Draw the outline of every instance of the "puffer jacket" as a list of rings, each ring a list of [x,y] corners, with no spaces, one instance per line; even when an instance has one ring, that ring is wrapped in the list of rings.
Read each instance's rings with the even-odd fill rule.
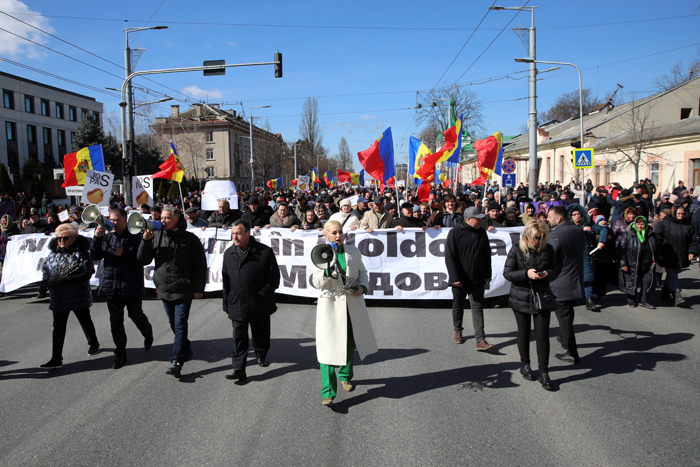
[[[674,217],[666,217],[666,218],[657,225],[655,234],[658,240],[660,252],[660,264],[667,268],[678,269],[690,266],[689,254],[697,255],[698,238],[694,228],[686,219],[679,221]]]
[[[301,226],[301,222],[299,218],[290,211],[284,218],[280,218],[276,211],[270,218],[270,224],[272,227],[283,228],[290,228],[293,226]]]
[[[554,251],[551,245],[547,245],[543,252],[530,249],[527,257],[521,250],[519,244],[515,243],[508,254],[504,268],[504,278],[511,282],[509,297],[509,306],[515,311],[523,313],[534,314],[539,313],[532,307],[531,294],[531,289],[536,292],[543,292],[549,290],[549,282],[557,277],[557,264]],[[547,279],[531,280],[526,273],[530,269],[547,272]]]
[[[618,217],[613,223],[612,228],[614,236],[615,242],[616,248],[622,237],[625,233],[630,223],[626,221],[623,217]]]
[[[439,225],[442,227],[456,227],[460,226],[463,222],[463,217],[462,213],[456,211],[451,213],[446,210],[443,212],[441,212],[436,215],[432,225]]]
[[[249,246],[245,258],[240,262],[235,245],[225,250],[222,267],[223,299],[223,311],[227,313],[231,320],[242,321],[248,321],[258,319],[273,314],[277,309],[274,299],[274,292],[279,287],[280,279],[280,271],[274,254],[271,248],[258,242],[251,236],[249,240]]]
[[[639,278],[643,276],[646,271],[639,271],[639,256],[641,247],[641,243],[634,228],[634,224],[631,223],[617,247],[617,255],[620,267],[618,284],[621,291],[629,295],[635,295],[636,287]],[[649,242],[652,256],[651,269],[658,259],[657,240],[651,229],[647,228],[646,237],[646,242]],[[651,283],[647,292],[653,290],[653,283]],[[625,272],[620,268],[627,267],[629,271]]]
[[[193,299],[195,293],[203,293],[206,285],[207,269],[207,262],[202,243],[196,235],[186,230],[187,224],[182,216],[175,228],[168,230],[155,230],[153,239],[141,241],[136,258],[143,264],[148,264],[155,259],[155,268],[153,279],[158,297],[162,300],[171,301],[182,299]]]
[[[98,295],[111,299],[116,298],[130,299],[142,297],[144,293],[144,264],[138,260],[137,255],[141,240],[141,236],[131,234],[126,228],[121,235],[114,232],[107,233],[101,238],[94,238],[91,246],[90,253],[93,260],[100,260],[104,259],[98,291]],[[115,256],[114,252],[118,247],[123,249],[121,256]]]
[[[581,224],[577,226],[583,229],[586,227],[590,227],[592,231],[584,230],[585,241],[584,248],[583,264],[584,268],[584,274],[583,279],[586,284],[595,281],[595,266],[590,252],[596,248],[598,242],[606,244],[608,229],[597,224],[592,223],[586,210],[580,204],[571,204],[567,210],[571,219],[571,213],[575,210],[581,213],[583,219]]]
[[[89,309],[92,304],[92,293],[89,281],[95,270],[89,251],[90,244],[87,238],[78,236],[75,242],[67,248],[59,248],[56,238],[51,239],[48,246],[50,253],[42,264],[43,282],[49,286],[49,309],[60,313],[64,313],[74,310],[82,310]],[[67,274],[60,274],[61,270],[65,271],[71,264],[76,265],[83,263],[72,272]]]
[[[471,292],[475,286],[485,286],[486,280],[492,278],[491,250],[488,235],[483,228],[475,229],[465,222],[458,227],[451,229],[447,236],[445,261],[448,272],[450,285],[458,281]]]

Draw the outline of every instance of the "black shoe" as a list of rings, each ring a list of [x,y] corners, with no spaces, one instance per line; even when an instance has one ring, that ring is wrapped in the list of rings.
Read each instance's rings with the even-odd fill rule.
[[[672,302],[674,301],[674,297],[672,291],[665,286],[662,289],[661,296],[662,300],[670,301]]]
[[[119,369],[123,367],[126,363],[127,359],[126,355],[117,355],[114,360],[112,368],[115,369]]]
[[[641,302],[640,301],[639,306],[644,307],[650,309],[655,309],[656,307],[647,302]]]
[[[684,304],[685,304],[685,300],[683,298],[681,294],[681,290],[680,289],[675,292],[674,300],[675,302],[675,306],[680,306]]]
[[[262,367],[267,367],[269,366],[269,362],[267,361],[265,357],[258,357],[257,360],[259,366]]]
[[[566,350],[566,346],[563,341],[561,334],[556,337],[557,341],[560,345],[562,348],[562,349]]]
[[[540,372],[538,379],[544,389],[548,391],[553,391],[553,386],[551,382],[551,380],[547,372]]]
[[[88,355],[91,356],[97,355],[99,352],[99,344],[97,345],[91,345],[88,350]]]
[[[556,358],[564,362],[572,364],[576,364],[580,363],[578,358],[574,358],[569,352],[565,352],[567,353],[555,354],[555,358]]]
[[[154,341],[154,338],[152,333],[151,335],[145,338],[144,339],[144,346],[145,350],[150,350]]]
[[[50,358],[52,359],[48,362],[44,364],[40,365],[40,368],[47,369],[58,369],[63,367],[61,359],[54,358]]]
[[[191,348],[188,348],[186,352],[185,353],[183,360],[185,362],[189,361],[193,357],[194,353]]]
[[[633,300],[629,300],[628,298],[628,306],[633,308],[636,307],[637,307],[637,303]]]
[[[36,299],[42,299],[48,297],[48,294],[45,292],[39,292],[36,297]]]
[[[182,363],[178,361],[174,361],[176,362],[171,362],[170,368],[166,371],[166,374],[175,376],[177,378],[181,377]]]
[[[235,371],[231,374],[225,376],[226,379],[235,381],[236,383],[241,384],[247,379],[246,373],[243,371]]]
[[[586,301],[586,308],[591,311],[596,312],[600,311],[599,310],[599,307],[594,303],[592,298],[587,298]]]
[[[525,380],[531,381],[535,381],[535,377],[533,373],[530,365],[522,365],[520,371],[520,372]]]

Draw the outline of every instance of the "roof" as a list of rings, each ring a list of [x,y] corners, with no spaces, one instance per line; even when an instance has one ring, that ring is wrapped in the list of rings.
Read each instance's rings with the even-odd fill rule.
[[[651,135],[650,140],[654,140],[687,136],[694,135],[700,135],[700,116],[698,116],[650,127],[644,131]],[[609,147],[613,145],[624,145],[634,142],[628,130],[609,137],[598,140],[591,146],[595,149],[600,149]]]
[[[87,96],[70,91],[55,87],[21,77],[0,71],[0,76],[3,76],[9,78],[48,89],[71,95],[85,99],[97,102],[95,98]]]

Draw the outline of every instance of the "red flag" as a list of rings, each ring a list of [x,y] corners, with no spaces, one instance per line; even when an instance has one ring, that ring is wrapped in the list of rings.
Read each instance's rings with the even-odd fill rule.
[[[296,187],[298,183],[298,179],[293,179],[291,182],[292,186],[295,186]]]
[[[423,181],[419,187],[416,193],[416,195],[419,199],[421,202],[425,202],[429,200],[431,184],[429,181]]]
[[[342,183],[346,182],[351,183],[351,173],[344,171],[338,169],[338,183]]]
[[[395,177],[393,176],[387,180],[387,184],[392,188],[396,189],[395,182]]]

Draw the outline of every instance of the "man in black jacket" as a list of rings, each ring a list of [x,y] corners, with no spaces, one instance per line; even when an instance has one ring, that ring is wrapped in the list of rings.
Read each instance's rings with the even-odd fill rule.
[[[242,213],[241,219],[246,221],[251,227],[257,230],[269,224],[270,220],[270,215],[265,210],[260,208],[260,199],[256,196],[250,196],[248,203],[248,210]]]
[[[227,249],[224,254],[222,269],[223,295],[223,310],[232,322],[233,332],[233,347],[232,361],[234,372],[226,377],[240,384],[246,380],[246,364],[249,347],[248,328],[251,329],[252,339],[259,366],[266,368],[269,364],[266,357],[270,347],[270,317],[277,309],[274,298],[274,293],[280,283],[280,273],[276,258],[271,248],[256,241],[250,235],[250,226],[245,220],[236,220],[232,227],[233,246]]]
[[[202,243],[197,236],[186,230],[187,224],[179,210],[172,206],[164,206],[160,217],[164,230],[146,230],[143,234],[143,240],[138,248],[137,259],[144,264],[150,264],[155,258],[155,268],[153,279],[158,297],[162,300],[171,328],[174,333],[173,355],[170,366],[166,373],[176,377],[180,376],[183,363],[193,355],[188,338],[188,321],[192,300],[202,298],[206,283],[207,263]]]
[[[556,358],[568,363],[579,364],[579,356],[573,328],[574,314],[574,307],[577,301],[584,297],[584,254],[586,239],[583,229],[575,225],[569,220],[567,210],[562,206],[551,206],[548,213],[548,220],[552,230],[549,237],[549,243],[554,249],[559,271],[559,276],[549,284],[557,302],[556,314],[559,322],[560,330],[559,342],[567,352],[560,354],[554,354]]]
[[[218,204],[219,208],[217,212],[214,212],[208,219],[209,227],[213,227],[227,229],[233,224],[233,222],[241,217],[239,210],[231,210],[230,205],[228,200],[220,200]]]
[[[136,258],[141,240],[140,236],[131,234],[127,228],[127,213],[122,208],[110,210],[109,220],[115,225],[113,231],[105,235],[104,227],[98,225],[95,229],[90,253],[93,260],[104,259],[98,294],[106,299],[110,317],[111,331],[115,345],[113,369],[119,369],[127,362],[126,353],[127,336],[124,326],[124,307],[128,310],[128,315],[144,337],[144,348],[149,351],[153,342],[152,326],[142,309],[142,299],[144,292],[144,264]]]
[[[401,204],[402,216],[393,219],[390,225],[391,228],[396,228],[396,230],[401,231],[405,228],[421,228],[424,232],[427,228],[425,224],[422,219],[413,217],[413,204],[408,202]]]
[[[449,276],[449,282],[452,286],[453,300],[452,312],[454,328],[454,342],[461,345],[464,341],[462,334],[463,329],[462,324],[464,310],[464,301],[468,294],[471,310],[477,351],[486,351],[494,346],[486,341],[484,329],[483,306],[485,285],[491,281],[491,250],[487,233],[481,226],[481,220],[486,216],[474,207],[469,207],[464,213],[464,221],[462,225],[454,228],[449,232],[446,243],[446,252],[445,261]]]

